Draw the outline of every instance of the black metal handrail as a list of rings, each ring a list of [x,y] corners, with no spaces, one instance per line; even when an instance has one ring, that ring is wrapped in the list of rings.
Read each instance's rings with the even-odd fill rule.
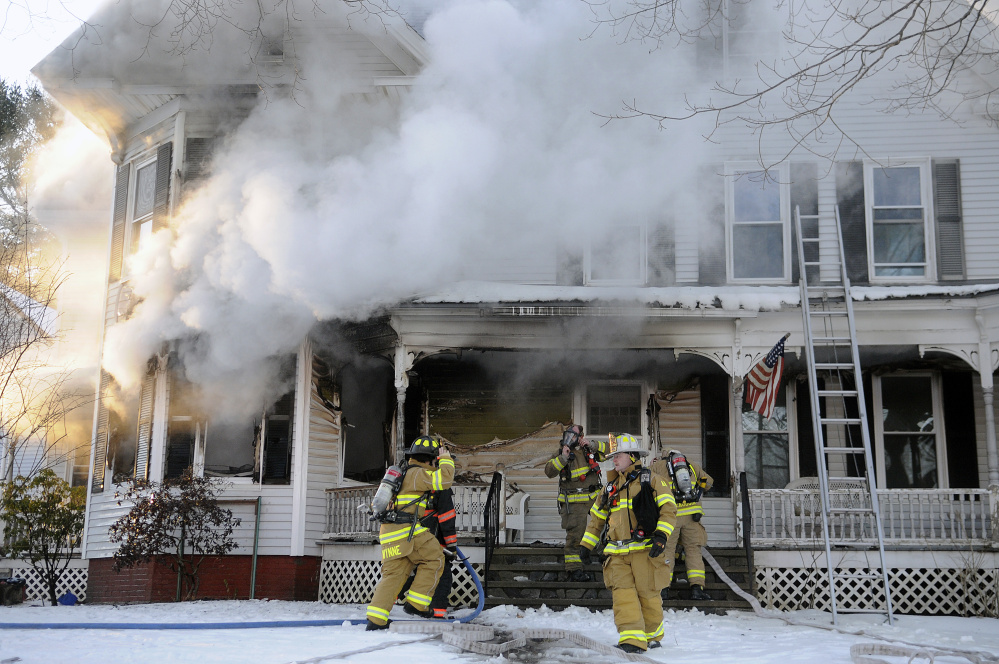
[[[750,535],[752,528],[752,515],[749,497],[749,490],[747,478],[747,473],[744,471],[739,474],[739,479],[741,499],[743,542],[748,568],[750,571],[750,579],[753,579],[753,570],[752,551]]]
[[[493,473],[484,508],[485,544],[485,568],[483,584],[486,593],[488,594],[488,583],[489,573],[493,552],[498,544],[500,528],[500,508],[502,501],[501,493],[503,484],[503,474],[498,471]]]

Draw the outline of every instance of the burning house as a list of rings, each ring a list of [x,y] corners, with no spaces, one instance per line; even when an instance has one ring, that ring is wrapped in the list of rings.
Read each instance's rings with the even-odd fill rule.
[[[460,544],[501,603],[600,603],[597,592],[557,596],[555,589],[514,590],[493,557],[503,545],[561,542],[555,483],[542,473],[567,423],[580,423],[591,438],[628,431],[655,453],[679,448],[716,479],[703,501],[710,548],[746,551],[744,584],[772,608],[822,607],[821,570],[878,568],[869,551],[825,551],[817,500],[821,463],[857,480],[828,490],[846,496],[873,480],[882,499],[883,536],[896,611],[994,613],[999,572],[995,528],[999,491],[993,376],[999,363],[998,136],[986,106],[965,104],[949,118],[930,110],[890,114],[870,107],[870,96],[906,73],[885,71],[864,81],[842,99],[836,127],[806,138],[697,117],[661,128],[646,119],[608,121],[626,97],[674,110],[712,67],[736,77],[746,36],[733,21],[718,38],[654,51],[592,30],[576,1],[528,9],[505,3],[459,3],[445,10],[379,14],[331,3],[324,14],[266,16],[253,31],[220,21],[210,33],[162,30],[145,4],[112,4],[33,69],[48,92],[110,145],[114,178],[99,404],[95,412],[85,539],[90,601],[156,600],[173,597],[163,568],[113,576],[108,526],[128,509],[115,499],[116,483],[131,476],[158,480],[190,471],[226,480],[224,500],[243,521],[235,554],[215,561],[202,580],[203,595],[366,602],[379,573],[373,526],[357,509],[408,442],[421,433],[441,436],[457,455]],[[848,275],[874,471],[817,453],[815,420],[835,411],[828,393],[812,404],[803,298],[797,225],[817,229],[818,276],[834,283],[840,245]],[[763,418],[744,402],[743,378],[785,333],[790,335],[773,417]],[[468,577],[458,577],[454,601],[470,602]],[[870,543],[871,527],[860,519],[852,538]],[[969,70],[960,74],[980,82],[996,75]],[[827,381],[817,390],[856,389]]]

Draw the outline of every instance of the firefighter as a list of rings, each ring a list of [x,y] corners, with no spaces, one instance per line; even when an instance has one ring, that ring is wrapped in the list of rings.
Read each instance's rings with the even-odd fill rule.
[[[456,513],[451,489],[433,492],[428,509],[420,522],[435,536],[442,547],[445,558],[442,574],[434,591],[430,607],[435,619],[446,619],[453,577],[452,564],[457,555]],[[404,595],[411,585],[415,575],[411,574],[399,595]]]
[[[664,633],[663,608],[660,592],[669,584],[671,560],[662,555],[676,523],[676,505],[669,480],[643,467],[641,461],[648,452],[642,449],[637,439],[629,434],[622,434],[613,439],[608,456],[614,464],[613,478],[609,472],[608,482],[591,509],[589,521],[579,551],[583,561],[588,563],[592,551],[605,536],[603,575],[605,586],[612,591],[614,619],[619,635],[618,647],[629,653],[638,653],[659,646]]]
[[[678,544],[683,547],[687,579],[690,589],[690,599],[698,601],[710,601],[714,599],[704,590],[706,576],[701,547],[707,545],[707,533],[700,521],[704,514],[700,501],[702,494],[713,486],[713,479],[696,463],[690,461],[678,450],[669,450],[666,456],[652,463],[651,468],[660,475],[670,478],[677,507],[677,524],[667,544],[665,555],[669,560],[673,560]],[[668,599],[668,586],[663,592],[663,599]]]
[[[382,577],[376,587],[373,599],[367,610],[367,630],[387,629],[390,609],[414,567],[417,573],[406,596],[404,607],[406,613],[426,618],[434,616],[429,609],[433,593],[443,572],[445,557],[441,546],[434,535],[419,521],[427,509],[432,492],[450,489],[454,474],[454,462],[447,450],[430,436],[417,437],[406,451],[400,488],[383,516],[379,536],[382,558]]]
[[[558,453],[545,464],[545,475],[550,478],[559,477],[559,484],[557,501],[562,527],[566,533],[564,548],[564,567],[567,580],[577,582],[593,581],[592,575],[584,571],[578,552],[580,541],[586,527],[589,511],[602,486],[598,462],[603,461],[608,444],[604,442],[591,442],[583,437],[583,427],[573,423],[564,430]]]

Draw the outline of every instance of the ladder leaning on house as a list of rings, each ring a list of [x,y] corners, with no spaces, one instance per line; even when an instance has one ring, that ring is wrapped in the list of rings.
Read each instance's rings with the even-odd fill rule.
[[[891,594],[884,548],[884,539],[866,410],[849,279],[847,275],[838,206],[835,217],[835,233],[823,234],[820,246],[820,226],[817,214],[802,216],[796,206],[794,213],[800,276],[801,303],[813,426],[822,510],[822,523],[833,625],[837,623],[837,612],[885,612],[890,625],[893,621]],[[872,551],[876,548],[880,557],[880,568],[875,570],[870,562],[860,572],[838,571],[832,556],[834,550]],[[877,608],[859,607],[838,607],[838,600],[850,583],[869,589]],[[846,496],[837,493],[835,505],[830,494],[830,484],[855,484],[859,481],[863,488]],[[859,538],[849,538],[861,523]]]

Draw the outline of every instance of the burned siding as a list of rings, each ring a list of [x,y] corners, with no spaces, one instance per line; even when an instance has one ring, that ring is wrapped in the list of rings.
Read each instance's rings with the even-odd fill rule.
[[[551,422],[569,422],[572,415],[572,391],[569,385],[557,377],[545,376],[523,379],[512,372],[499,371],[471,362],[448,358],[425,362],[417,367],[425,392],[429,433],[440,435],[458,445],[478,445],[494,440],[516,439]]]

